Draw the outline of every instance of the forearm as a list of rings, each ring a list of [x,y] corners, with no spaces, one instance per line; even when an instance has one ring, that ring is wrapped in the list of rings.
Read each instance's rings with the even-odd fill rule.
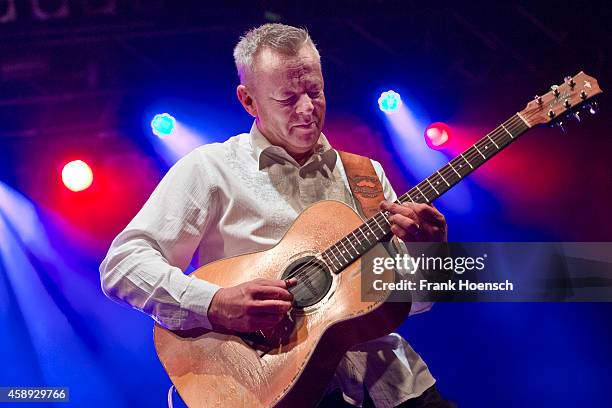
[[[194,150],[174,165],[164,177],[143,207],[125,229],[116,237],[100,267],[102,289],[108,297],[147,313],[163,326],[172,329],[189,329],[195,327],[210,328],[207,313],[210,302],[218,287],[210,283],[184,274],[211,221],[209,214],[215,210],[215,190],[214,175],[204,167],[205,159],[198,150]]]
[[[208,307],[213,296],[220,287],[192,276],[185,275],[181,269],[168,263],[154,243],[144,235],[136,238],[133,233],[126,230],[116,238],[100,268],[102,288],[106,295],[117,302],[131,306],[149,315],[167,329],[182,330],[198,327],[211,328],[207,315]]]

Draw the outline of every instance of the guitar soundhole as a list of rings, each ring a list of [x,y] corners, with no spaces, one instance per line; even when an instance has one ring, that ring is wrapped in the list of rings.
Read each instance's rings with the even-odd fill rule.
[[[297,278],[298,284],[289,290],[294,296],[294,307],[303,308],[316,304],[325,297],[332,285],[332,278],[331,274],[325,265],[313,256],[308,256],[295,261],[283,272],[282,279]]]

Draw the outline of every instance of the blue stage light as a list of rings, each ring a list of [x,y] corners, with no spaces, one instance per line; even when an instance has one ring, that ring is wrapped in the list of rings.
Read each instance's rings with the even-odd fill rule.
[[[155,115],[151,123],[152,133],[161,138],[166,138],[171,135],[175,127],[176,123],[176,119],[172,116],[166,113]]]
[[[382,92],[378,100],[379,108],[384,112],[388,114],[397,111],[400,106],[402,102],[399,94],[392,90],[388,90],[390,91]]]

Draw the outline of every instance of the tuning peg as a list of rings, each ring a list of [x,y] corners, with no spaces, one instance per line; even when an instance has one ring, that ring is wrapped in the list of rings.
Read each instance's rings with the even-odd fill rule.
[[[534,99],[538,105],[542,105],[543,103],[541,96],[536,95],[535,94]]]
[[[560,92],[558,88],[559,88],[558,85],[553,85],[552,87],[551,85],[551,89],[553,93],[553,94],[555,97],[559,96]]]
[[[565,108],[569,109],[571,106],[571,102],[570,104],[569,99],[565,99],[563,105]]]
[[[580,93],[580,98],[584,100],[587,98],[587,93],[583,90],[581,90]]]
[[[567,76],[564,78],[564,82],[566,83],[572,88],[576,85],[575,82],[571,76]]]

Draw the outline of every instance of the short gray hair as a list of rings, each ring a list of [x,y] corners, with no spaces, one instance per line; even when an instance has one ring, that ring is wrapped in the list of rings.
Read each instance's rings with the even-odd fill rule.
[[[233,54],[235,63],[241,83],[245,83],[245,74],[255,72],[255,60],[258,53],[264,48],[269,48],[282,54],[290,56],[297,55],[300,50],[304,45],[308,44],[312,46],[318,56],[320,55],[314,43],[305,29],[277,23],[268,23],[252,29],[246,32],[240,39],[234,50]]]

